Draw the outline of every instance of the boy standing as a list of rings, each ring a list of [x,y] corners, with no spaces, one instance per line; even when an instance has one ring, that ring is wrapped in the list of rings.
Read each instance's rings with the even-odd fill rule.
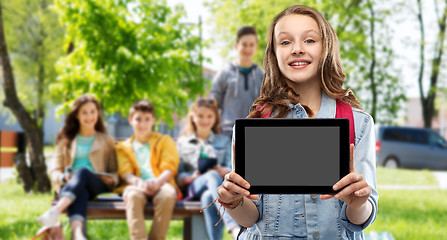
[[[226,135],[231,139],[234,122],[238,118],[244,118],[249,114],[249,110],[254,101],[260,94],[260,90],[264,76],[264,72],[258,65],[253,63],[253,58],[258,48],[258,42],[256,29],[250,26],[246,26],[239,29],[237,35],[237,40],[235,44],[235,48],[238,53],[238,58],[235,63],[230,63],[216,75],[212,82],[211,97],[217,100],[218,106],[221,110],[222,124],[222,133]]]
[[[144,208],[148,200],[153,201],[154,207],[154,218],[148,239],[165,239],[176,200],[182,198],[175,183],[174,177],[177,172],[179,162],[179,158],[175,143],[169,136],[160,134],[152,131],[152,128],[155,122],[154,109],[151,103],[145,100],[139,100],[133,104],[130,110],[129,122],[133,129],[134,135],[130,138],[117,144],[118,173],[123,183],[116,191],[120,193],[124,191],[123,196],[126,209],[126,216],[131,239],[147,239],[147,235],[144,220]]]

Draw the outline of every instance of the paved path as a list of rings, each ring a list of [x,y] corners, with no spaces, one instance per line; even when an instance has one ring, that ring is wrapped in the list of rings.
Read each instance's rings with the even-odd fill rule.
[[[0,168],[0,182],[14,177],[16,176],[14,174],[15,168],[12,167],[8,168],[2,168],[4,167]]]
[[[434,185],[378,185],[377,188],[379,190],[427,190],[438,189],[442,189],[438,186]]]
[[[447,189],[447,171],[433,171],[433,173],[436,177],[439,183],[439,187],[444,190]]]

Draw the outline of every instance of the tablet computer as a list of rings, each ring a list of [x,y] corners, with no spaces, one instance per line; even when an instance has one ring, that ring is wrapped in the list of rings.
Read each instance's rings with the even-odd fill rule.
[[[339,191],[332,190],[333,185],[349,173],[349,162],[350,158],[349,147],[349,119],[278,119],[264,118],[262,119],[237,119],[235,123],[235,159],[234,166],[237,173],[249,182],[251,186],[249,190],[251,194],[306,194],[310,193],[325,194],[334,194]]]

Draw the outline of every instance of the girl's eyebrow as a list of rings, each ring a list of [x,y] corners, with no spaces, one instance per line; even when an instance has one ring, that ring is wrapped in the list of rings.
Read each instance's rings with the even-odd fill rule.
[[[317,34],[318,36],[319,34],[316,30],[312,29],[308,29],[308,30],[303,31],[302,34],[313,33]],[[279,32],[277,35],[277,37],[280,37],[282,35],[287,35],[285,36],[291,35],[290,32],[286,32],[282,31],[283,32]]]

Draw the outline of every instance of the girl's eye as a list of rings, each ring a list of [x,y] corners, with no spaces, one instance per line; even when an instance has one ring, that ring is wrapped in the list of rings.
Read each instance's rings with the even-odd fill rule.
[[[311,39],[307,39],[309,40],[305,40],[305,43],[314,43],[315,41]]]
[[[282,40],[281,45],[288,45],[292,42],[288,41],[283,41]]]

